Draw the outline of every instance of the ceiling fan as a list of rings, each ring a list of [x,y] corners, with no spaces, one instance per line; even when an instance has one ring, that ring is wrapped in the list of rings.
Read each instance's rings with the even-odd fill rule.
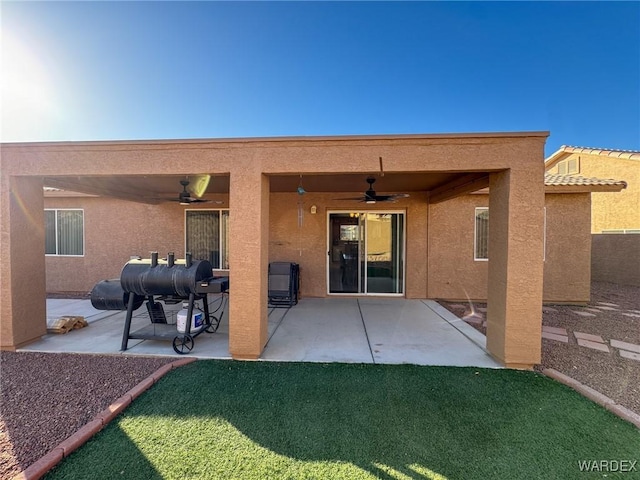
[[[183,189],[176,198],[171,199],[172,201],[176,201],[183,205],[189,205],[195,203],[209,203],[212,201],[199,198],[198,197],[203,194],[206,189],[199,188],[199,192],[193,192],[197,196],[192,196],[191,192],[186,188],[190,185],[190,181],[188,179],[179,180],[181,185],[182,185]],[[216,201],[213,203],[222,203],[224,202]]]
[[[408,198],[410,194],[403,193],[383,195],[378,195],[374,189],[373,185],[376,181],[376,177],[368,177],[366,180],[369,185],[369,189],[365,191],[363,195],[359,197],[343,198],[338,200],[354,200],[362,202],[369,204],[374,204],[378,202],[394,202],[401,198]]]

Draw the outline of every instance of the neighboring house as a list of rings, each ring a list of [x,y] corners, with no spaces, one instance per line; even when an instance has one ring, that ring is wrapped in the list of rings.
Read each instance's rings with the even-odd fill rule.
[[[640,235],[627,235],[640,233],[640,151],[601,149],[563,146],[545,161],[545,170],[549,173],[563,173],[585,177],[614,178],[623,179],[628,186],[616,196],[593,192],[592,198],[591,217],[592,247],[591,266],[592,280],[622,284],[640,286]]]
[[[235,358],[259,358],[267,338],[267,265],[275,260],[300,263],[301,295],[319,297],[364,296],[488,300],[487,349],[507,367],[528,368],[540,361],[541,302],[584,302],[589,300],[591,195],[619,195],[625,182],[545,175],[542,154],[547,132],[504,133],[110,142],[70,142],[2,145],[0,282],[1,348],[13,349],[45,334],[44,292],[87,291],[99,280],[118,277],[123,264],[133,255],[148,257],[150,251],[175,252],[179,258],[189,251],[211,261],[216,271],[230,274],[230,354]],[[203,197],[213,202],[184,205],[176,202],[182,178],[209,175],[212,179]],[[375,175],[377,193],[408,193],[394,203],[358,201],[368,187],[366,178]]]
[[[562,146],[545,160],[545,169],[547,173],[559,175],[570,175],[588,178],[593,177],[604,179],[612,178],[623,179],[628,187],[618,195],[609,195],[601,193],[593,193],[591,201],[592,208],[591,223],[591,232],[595,234],[600,233],[640,233],[640,151],[600,149],[566,146]]]

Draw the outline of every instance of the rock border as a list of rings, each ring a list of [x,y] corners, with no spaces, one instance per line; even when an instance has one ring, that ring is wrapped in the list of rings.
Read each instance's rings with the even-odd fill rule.
[[[39,480],[55,466],[85,443],[94,435],[101,430],[121,413],[138,397],[152,386],[164,376],[172,370],[196,361],[198,358],[183,358],[164,365],[139,383],[129,391],[109,405],[106,409],[97,414],[95,418],[82,427],[72,435],[63,441],[34,463],[15,476],[12,480]]]
[[[582,395],[598,404],[619,417],[631,423],[640,429],[640,415],[617,403],[612,399],[590,387],[585,385],[570,377],[554,369],[543,369],[542,373],[547,376],[575,390]]]

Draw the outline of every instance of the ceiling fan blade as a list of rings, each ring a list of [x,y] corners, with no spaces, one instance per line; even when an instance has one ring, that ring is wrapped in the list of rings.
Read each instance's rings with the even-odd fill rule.
[[[358,196],[360,197],[355,197],[339,198],[333,199],[336,200],[343,200],[360,201],[364,201],[367,199],[363,196]]]
[[[394,202],[401,198],[408,198],[410,194],[390,194],[388,195],[377,195],[375,198],[376,201],[385,202]]]
[[[205,203],[222,204],[225,202],[223,201],[218,200],[200,199],[199,199],[191,197],[186,201],[189,203]]]

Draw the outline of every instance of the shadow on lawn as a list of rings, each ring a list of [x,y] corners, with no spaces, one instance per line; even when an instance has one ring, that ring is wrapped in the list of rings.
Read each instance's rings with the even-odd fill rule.
[[[205,434],[208,426],[223,420],[260,447],[298,461],[350,463],[382,479],[413,478],[513,478],[568,478],[578,475],[577,460],[631,457],[640,444],[631,426],[617,421],[607,412],[548,379],[530,372],[398,365],[309,364],[253,362],[199,361],[169,374],[133,404],[125,414],[125,421],[146,421],[151,417],[164,420],[168,430],[179,431],[180,422],[194,418],[200,419],[180,443]],[[118,450],[132,457],[121,461],[139,463],[138,478],[158,478],[159,474],[130,441],[123,430],[115,435],[122,444]],[[167,435],[149,432],[143,443],[165,442]],[[211,450],[201,454],[216,456],[222,447],[211,444]],[[124,473],[120,478],[136,478]],[[241,456],[231,462],[243,461]]]

